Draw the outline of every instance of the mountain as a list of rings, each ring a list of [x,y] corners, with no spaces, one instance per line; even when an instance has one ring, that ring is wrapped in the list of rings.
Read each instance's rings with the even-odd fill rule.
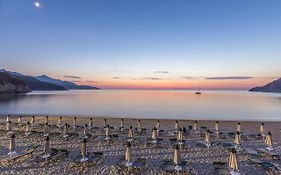
[[[8,74],[13,77],[26,83],[30,90],[63,90],[67,90],[64,87],[53,84],[40,81],[35,78],[34,77],[21,74],[22,73],[6,71],[5,69],[0,69],[0,72]]]
[[[272,82],[265,85],[261,87],[255,87],[249,90],[249,91],[260,92],[280,92],[281,94],[281,78],[280,78],[276,80],[275,80]]]
[[[86,89],[84,90],[90,89],[88,90],[93,89],[99,89],[99,88],[91,86],[83,85],[78,85],[74,83],[70,82],[57,79],[52,78],[45,75],[41,75],[43,76],[37,76],[33,78],[37,78],[36,79],[43,82],[55,84],[63,87],[66,89],[70,89],[68,90],[75,89]]]
[[[25,93],[30,92],[30,88],[29,90],[27,83],[23,81],[12,76],[8,73],[2,70],[0,70],[0,93]]]

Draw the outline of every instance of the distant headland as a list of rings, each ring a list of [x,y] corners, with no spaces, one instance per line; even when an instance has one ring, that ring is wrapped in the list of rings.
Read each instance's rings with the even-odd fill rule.
[[[11,72],[4,69],[0,69],[0,93],[25,93],[38,90],[43,91],[62,90],[76,90],[80,89],[87,90],[98,90],[99,88],[93,86],[83,85],[78,85],[74,83],[57,79],[52,78],[45,75],[39,76],[34,76],[36,77],[20,74],[22,73],[15,72]]]
[[[281,93],[281,78],[280,78],[276,80],[275,80],[272,82],[260,87],[255,87],[249,90],[249,91],[258,92],[277,92]]]

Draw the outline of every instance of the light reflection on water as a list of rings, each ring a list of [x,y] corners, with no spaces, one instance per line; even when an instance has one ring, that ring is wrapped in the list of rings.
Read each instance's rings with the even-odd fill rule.
[[[277,120],[281,121],[281,94],[273,93],[252,93],[245,91],[203,91],[201,95],[197,95],[192,91],[182,91],[128,90],[112,90],[84,91],[81,90],[77,91],[63,91],[35,92],[27,94],[0,94],[0,114],[31,114],[66,115],[88,115],[117,117],[175,119],[189,119],[232,120]]]

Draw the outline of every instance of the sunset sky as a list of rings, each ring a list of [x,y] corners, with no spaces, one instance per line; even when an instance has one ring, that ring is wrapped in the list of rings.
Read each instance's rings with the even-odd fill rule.
[[[267,83],[281,76],[281,1],[277,0],[149,0],[40,0],[41,8],[34,7],[34,0],[0,0],[0,67],[11,71],[15,71],[30,75],[44,75],[75,82],[79,84],[87,84],[106,89],[198,89],[247,89]]]

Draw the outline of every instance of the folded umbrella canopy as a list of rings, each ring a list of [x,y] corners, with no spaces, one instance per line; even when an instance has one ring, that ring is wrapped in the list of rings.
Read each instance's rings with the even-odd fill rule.
[[[80,161],[83,162],[87,161],[88,160],[87,153],[87,147],[86,143],[87,145],[87,140],[84,138],[81,144],[81,155],[82,157]]]
[[[43,158],[47,158],[50,157],[51,150],[50,147],[50,143],[48,135],[45,139],[44,148],[44,153]]]
[[[126,146],[125,155],[125,160],[127,161],[126,166],[130,167],[131,166],[133,165],[132,160],[132,155],[131,144],[129,141]]]
[[[180,165],[181,161],[181,154],[179,148],[179,147],[177,144],[174,148],[174,156],[173,161],[175,165],[175,170],[179,171],[183,169],[182,168]]]
[[[265,142],[267,146],[267,149],[271,151],[272,149],[273,151],[272,140],[272,136],[271,132],[268,132],[268,134],[266,136]]]
[[[8,155],[15,155],[16,153],[16,139],[15,134],[12,134],[10,138],[10,142],[9,147],[10,153],[9,151]]]
[[[229,159],[229,168],[231,168],[231,172],[229,172],[233,175],[238,175],[241,173],[238,173],[239,169],[238,170],[237,155],[236,156],[237,152],[236,151],[233,147],[230,152]]]

